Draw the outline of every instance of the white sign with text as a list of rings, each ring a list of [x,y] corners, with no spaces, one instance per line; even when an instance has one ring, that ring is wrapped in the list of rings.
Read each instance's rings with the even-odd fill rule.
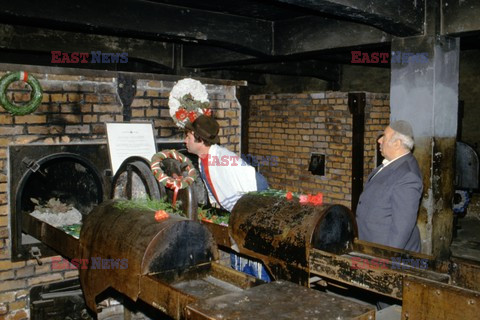
[[[125,159],[134,156],[139,156],[144,158],[149,161],[156,152],[156,146],[153,123],[149,122],[136,123],[132,122],[126,123],[121,123],[107,122],[106,126],[108,143],[111,165],[114,176],[115,174]]]

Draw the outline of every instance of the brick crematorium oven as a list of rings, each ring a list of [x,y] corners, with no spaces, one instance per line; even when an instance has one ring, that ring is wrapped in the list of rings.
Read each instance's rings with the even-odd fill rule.
[[[358,240],[354,210],[365,178],[378,161],[376,141],[390,114],[388,95],[362,92],[318,92],[306,94],[252,95],[243,107],[237,98],[237,89],[246,82],[209,79],[200,79],[206,88],[212,113],[220,124],[220,143],[249,161],[269,180],[269,190],[244,194],[229,214],[219,209],[209,208],[206,189],[199,178],[184,189],[158,182],[149,159],[138,155],[129,157],[114,169],[107,123],[146,124],[153,127],[155,148],[164,156],[161,167],[165,174],[178,180],[190,174],[189,161],[198,169],[198,158],[185,150],[183,132],[172,120],[168,104],[170,92],[182,77],[123,72],[89,71],[23,66],[19,79],[36,78],[43,92],[39,108],[22,115],[2,108],[0,112],[2,162],[0,229],[0,319],[278,319],[376,319],[374,301],[381,299],[402,305],[404,319],[425,319],[437,303],[464,305],[460,310],[465,317],[478,314],[480,302],[478,279],[471,276],[479,267],[467,261],[437,260],[431,255],[400,250]],[[234,255],[263,264],[271,281],[259,279],[229,267]],[[32,99],[29,86],[21,81],[12,81],[7,90],[8,100],[19,105]],[[18,72],[18,65],[1,65],[2,74]],[[245,138],[248,142],[248,151],[241,147]],[[344,298],[345,291],[356,299]],[[376,265],[365,267],[365,260]],[[241,118],[248,119],[247,127]]]
[[[157,140],[157,150],[168,149],[184,150],[182,132],[176,128],[170,117],[167,103],[169,93],[178,77],[161,77],[144,74],[121,74],[113,72],[58,72],[59,68],[51,71],[29,73],[37,79],[43,91],[43,96],[40,106],[34,112],[24,115],[13,115],[1,107],[2,173],[2,209],[0,217],[0,317],[8,319],[36,318],[51,319],[47,312],[65,317],[76,308],[74,314],[80,314],[86,303],[76,303],[79,295],[83,301],[78,278],[79,272],[75,264],[65,264],[65,260],[80,259],[78,236],[69,236],[79,230],[61,229],[65,225],[76,225],[100,204],[109,199],[122,196],[122,190],[128,188],[122,180],[127,173],[135,177],[146,169],[150,170],[148,163],[134,160],[130,166],[121,168],[115,177],[112,173],[106,139],[105,122],[152,122]],[[238,152],[239,130],[239,105],[235,95],[236,83],[212,81],[207,85],[211,106],[219,120],[227,127],[222,134],[222,142]],[[30,100],[30,87],[22,82],[13,82],[8,89],[8,98],[17,105]],[[165,191],[154,179],[155,186],[148,181],[132,188],[157,196],[165,195]],[[44,223],[37,218],[48,211],[54,213],[67,212],[65,216],[53,216],[50,224]],[[61,290],[67,294],[56,294],[59,300],[66,301],[65,305],[55,308],[50,297]],[[18,67],[3,64],[2,75],[17,71]],[[217,255],[213,246],[208,257],[211,261]],[[134,90],[122,90],[127,82]],[[131,261],[128,269],[135,267]],[[127,252],[122,258],[128,259]]]

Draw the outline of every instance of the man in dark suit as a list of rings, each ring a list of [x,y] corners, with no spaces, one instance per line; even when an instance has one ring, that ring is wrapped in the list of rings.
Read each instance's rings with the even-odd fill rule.
[[[379,138],[380,149],[384,159],[383,164],[376,168],[369,176],[359,200],[356,212],[356,216],[359,235],[359,239],[384,245],[416,252],[420,252],[421,242],[419,231],[416,225],[417,215],[423,188],[422,178],[418,164],[411,152],[414,144],[412,126],[406,121],[401,120],[391,123],[384,131],[383,136]]]

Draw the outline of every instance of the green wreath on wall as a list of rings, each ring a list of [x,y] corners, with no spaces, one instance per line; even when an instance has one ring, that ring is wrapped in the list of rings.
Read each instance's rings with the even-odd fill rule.
[[[0,104],[10,113],[15,116],[19,116],[28,114],[36,110],[40,104],[42,100],[42,95],[43,95],[41,87],[37,79],[30,75],[30,77],[27,72],[20,71],[7,74],[0,79]],[[30,101],[26,104],[22,106],[16,105],[8,100],[6,92],[10,84],[16,81],[23,81],[27,83],[31,86],[32,90],[30,97]]]

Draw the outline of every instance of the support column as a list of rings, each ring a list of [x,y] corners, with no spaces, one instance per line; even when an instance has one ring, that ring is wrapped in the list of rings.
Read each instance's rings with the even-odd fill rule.
[[[356,93],[348,93],[348,104],[349,110],[352,115],[352,189],[351,210],[355,213],[361,193],[363,189],[364,163],[364,152],[365,122],[365,112],[366,96],[365,92],[360,92]]]
[[[409,53],[427,53],[428,62],[423,59],[406,63],[399,62],[394,63],[395,59],[392,55],[391,74],[391,121],[403,119],[407,120],[412,124],[415,138],[415,147],[414,154],[418,161],[423,175],[424,189],[418,220],[422,241],[422,252],[441,258],[447,258],[452,237],[453,222],[452,199],[454,190],[453,183],[455,163],[455,145],[457,129],[458,90],[459,74],[459,39],[436,36],[421,36],[397,39],[392,40],[392,52]]]

